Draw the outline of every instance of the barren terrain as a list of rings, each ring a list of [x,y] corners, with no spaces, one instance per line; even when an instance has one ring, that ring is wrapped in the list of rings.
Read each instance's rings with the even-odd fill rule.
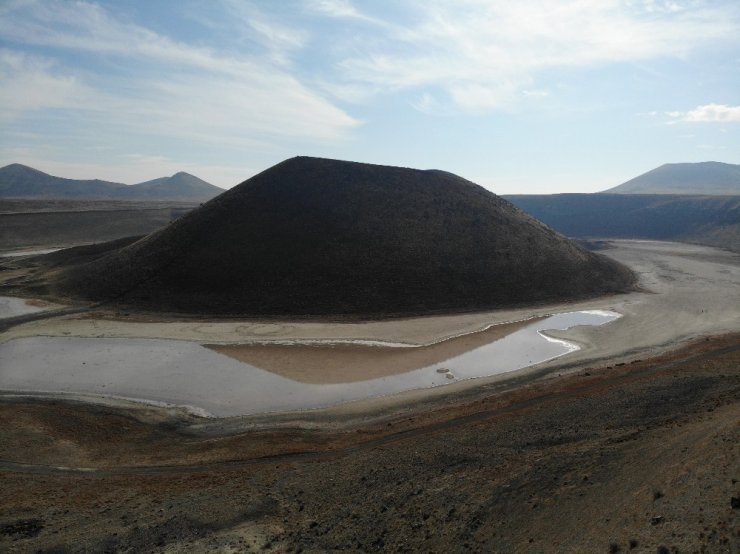
[[[295,429],[259,430],[221,437],[201,435],[149,411],[9,399],[3,404],[2,459],[0,478],[5,497],[0,512],[0,547],[9,551],[98,552],[289,551],[560,552],[677,552],[736,552],[740,543],[733,498],[738,498],[740,359],[740,335],[699,342],[671,355],[617,367],[599,367],[519,388],[484,387],[478,400],[463,397],[421,407],[416,413],[337,432]]]
[[[168,224],[199,205],[194,202],[158,201],[94,200],[69,199],[65,200],[11,199],[0,199],[0,252],[43,248],[64,247],[118,239],[129,236],[150,233]]]
[[[175,321],[160,317],[99,311],[39,320],[11,327],[1,338],[48,335],[160,337],[223,344],[278,341],[355,339],[430,344],[482,329],[492,323],[517,321],[568,309],[613,308],[625,316],[602,328],[577,328],[562,334],[583,350],[529,370],[315,412],[207,420],[180,411],[111,400],[102,404],[4,394],[0,403],[0,482],[5,495],[0,510],[0,550],[23,552],[363,551],[476,552],[737,552],[740,548],[737,513],[740,491],[740,331],[738,255],[675,243],[619,242],[608,253],[640,273],[642,291],[590,302],[499,312],[357,323],[254,321]]]

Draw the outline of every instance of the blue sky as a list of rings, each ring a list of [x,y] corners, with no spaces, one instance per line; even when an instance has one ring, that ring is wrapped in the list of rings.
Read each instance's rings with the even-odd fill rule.
[[[740,164],[740,3],[736,0],[561,0],[314,0],[110,1],[0,0],[0,166],[17,161],[59,176],[138,182],[185,170],[226,189],[290,156],[309,155],[454,172],[501,194],[600,191],[667,162],[721,161]]]

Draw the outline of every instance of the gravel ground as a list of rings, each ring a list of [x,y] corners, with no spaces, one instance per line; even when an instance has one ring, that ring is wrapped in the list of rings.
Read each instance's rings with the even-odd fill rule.
[[[740,447],[740,334],[700,342],[673,354],[621,366],[599,367],[486,396],[472,402],[458,402],[384,423],[338,432],[287,430],[253,432],[221,438],[194,437],[167,420],[146,422],[122,409],[19,400],[3,403],[2,459],[26,460],[38,464],[32,469],[0,465],[0,485],[5,493],[0,513],[0,550],[24,552],[738,552],[737,508]]]
[[[220,421],[216,426],[177,411],[117,402],[105,405],[46,398],[0,397],[0,551],[19,552],[739,552],[740,461],[740,257],[724,251],[671,243],[620,241],[606,253],[638,270],[645,291],[567,307],[615,309],[625,316],[605,328],[578,328],[563,334],[584,347],[568,359],[497,379],[446,387],[443,394],[423,392],[323,412]],[[150,321],[141,316],[88,316],[37,321],[13,327],[1,337],[52,335],[150,336],[212,342],[215,335],[232,342],[278,338],[356,338],[427,343],[474,331],[491,323],[516,320],[562,310],[562,306],[504,312],[362,323]]]

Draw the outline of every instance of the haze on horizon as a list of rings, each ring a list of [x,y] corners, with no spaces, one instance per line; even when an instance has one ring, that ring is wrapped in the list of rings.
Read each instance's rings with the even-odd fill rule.
[[[132,183],[185,171],[226,189],[286,158],[299,154],[381,164],[449,170],[502,194],[602,191],[667,162],[740,161],[740,5],[736,1],[626,0],[581,1],[387,0],[186,1],[106,1],[8,0],[0,6],[0,165],[22,163],[55,175]]]

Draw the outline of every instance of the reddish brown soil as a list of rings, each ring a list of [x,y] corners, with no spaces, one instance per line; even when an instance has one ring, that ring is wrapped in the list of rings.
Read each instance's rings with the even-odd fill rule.
[[[196,432],[188,420],[168,420],[155,410],[137,411],[46,401],[9,400],[0,403],[0,485],[4,495],[0,511],[0,550],[24,552],[296,551],[461,552],[737,552],[740,547],[735,499],[740,497],[740,333],[704,340],[657,358],[617,366],[583,369],[577,373],[525,383],[498,384],[413,407],[406,415],[382,419],[374,413],[360,426],[335,431],[291,429],[251,431],[225,436]],[[87,472],[64,468],[95,468]]]

